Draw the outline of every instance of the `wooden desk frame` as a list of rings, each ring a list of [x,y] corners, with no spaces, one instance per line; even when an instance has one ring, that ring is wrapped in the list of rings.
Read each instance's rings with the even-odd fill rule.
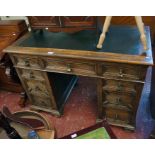
[[[10,53],[9,54],[17,71],[23,86],[31,102],[33,103],[29,92],[21,74],[20,70],[24,69],[39,72],[39,74],[43,74],[44,80],[45,78],[47,88],[50,93],[51,101],[53,106],[55,110],[50,110],[43,108],[40,109],[46,111],[53,113],[52,114],[60,116],[61,114],[60,110],[57,109],[57,105],[54,98],[52,90],[49,86],[50,84],[48,79],[47,72],[51,72],[68,74],[86,76],[95,78],[97,82],[97,87],[98,101],[97,105],[98,113],[97,119],[101,120],[109,115],[110,119],[108,119],[108,123],[115,125],[129,128],[133,129],[135,126],[135,120],[142,89],[145,82],[145,77],[148,66],[153,65],[152,54],[150,49],[146,54],[146,56],[142,55],[134,55],[118,54],[106,52],[100,52],[86,51],[65,49],[47,48],[20,47],[18,46],[20,43],[31,35],[31,33],[28,33],[12,45],[5,49],[4,52]],[[121,82],[127,86],[135,84],[136,94],[132,104],[132,109],[131,113],[128,111],[130,107],[126,107],[125,111],[116,109],[111,110],[107,109],[106,104],[103,106],[106,100],[105,96],[107,95],[103,89],[104,84],[108,81],[109,82],[110,80],[115,82],[117,86],[117,90],[118,94],[123,89],[119,86]],[[31,66],[20,66],[17,62],[18,58],[23,56],[23,60],[29,56],[30,61],[33,58],[37,59],[37,63],[39,61],[38,67]],[[108,75],[103,73],[103,67],[107,67],[109,70]],[[121,105],[121,100],[118,98],[117,102]],[[81,70],[76,69],[77,65],[81,67]],[[112,72],[117,70],[118,73],[114,75]],[[49,65],[54,63],[55,65],[54,67]],[[37,109],[39,107],[32,106]],[[124,69],[126,73],[129,72],[128,74],[124,73]],[[135,75],[130,76],[130,73]],[[47,62],[49,59],[51,62]],[[65,64],[67,66],[62,66]],[[124,121],[123,119],[127,119]],[[110,89],[110,87],[107,88]]]

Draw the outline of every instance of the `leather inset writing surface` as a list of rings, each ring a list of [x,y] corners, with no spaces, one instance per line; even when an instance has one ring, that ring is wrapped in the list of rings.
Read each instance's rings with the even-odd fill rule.
[[[36,32],[37,33],[32,33],[29,38],[22,42],[19,46],[26,47],[33,47],[52,48],[65,49],[82,50],[100,52],[106,52],[117,53],[134,55],[138,55],[142,52],[143,48],[143,47],[140,40],[140,35],[138,30],[137,27],[129,26],[111,26],[108,33],[107,32],[107,36],[103,45],[103,48],[99,50],[96,47],[97,41],[99,37],[99,34],[94,30],[85,30],[75,33],[67,33],[61,32],[55,33],[44,31],[42,33]],[[149,31],[149,27],[145,27],[146,35],[148,43],[149,49],[147,50],[151,50],[150,40]]]

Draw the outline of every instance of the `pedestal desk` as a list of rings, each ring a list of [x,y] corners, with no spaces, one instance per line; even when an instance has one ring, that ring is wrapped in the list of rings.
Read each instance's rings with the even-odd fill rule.
[[[50,112],[55,115],[60,116],[63,110],[63,106],[76,81],[78,75],[83,76],[93,77],[97,84],[97,89],[96,87],[98,102],[96,105],[98,109],[98,118],[101,119],[106,117],[109,123],[115,125],[133,129],[135,126],[135,122],[136,114],[143,87],[145,80],[146,71],[149,66],[153,65],[151,45],[149,27],[145,27],[148,47],[149,47],[145,55],[141,55],[143,52],[143,47],[140,41],[139,33],[137,27],[127,26],[110,26],[110,28],[102,48],[99,51],[96,47],[99,37],[96,30],[85,30],[75,33],[67,33],[63,32],[55,33],[49,32],[45,30],[32,32],[27,34],[15,43],[4,50],[4,52],[8,52],[20,78],[22,84],[31,102],[31,106],[36,109],[39,109]]]

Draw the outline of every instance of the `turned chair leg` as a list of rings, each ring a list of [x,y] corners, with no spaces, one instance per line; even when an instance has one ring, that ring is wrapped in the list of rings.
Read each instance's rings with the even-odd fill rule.
[[[20,100],[18,104],[22,107],[25,107],[26,105],[27,96],[25,92],[21,92],[20,96]]]
[[[135,16],[135,18],[137,25],[138,28],[140,33],[140,38],[143,45],[144,50],[147,50],[147,42],[144,28],[144,24],[142,20],[142,17],[140,16]]]
[[[112,17],[113,16],[106,16],[105,22],[104,23],[102,32],[100,36],[99,41],[97,45],[97,48],[100,49],[102,48],[102,45],[105,39],[106,32],[107,32],[110,25],[110,24]]]

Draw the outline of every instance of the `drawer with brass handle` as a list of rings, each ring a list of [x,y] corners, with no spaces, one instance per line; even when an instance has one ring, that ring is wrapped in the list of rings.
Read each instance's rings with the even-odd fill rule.
[[[40,71],[31,70],[27,69],[18,69],[18,71],[19,71],[21,76],[23,77],[21,78],[28,79],[32,79],[40,81],[44,81],[45,79],[42,72]]]
[[[102,64],[102,76],[108,79],[113,79],[128,80],[143,81],[145,80],[146,70],[146,66],[131,65],[114,63],[106,63]]]
[[[53,58],[49,58],[46,63],[47,63],[46,69],[49,70],[51,70],[55,72],[66,73],[81,75],[96,75],[96,67],[95,63],[91,62],[87,62],[87,61],[82,62],[81,60],[77,61],[79,60],[63,59]]]
[[[109,122],[122,123],[131,124],[132,126],[133,122],[133,119],[134,117],[132,112],[130,111],[121,110],[112,108],[104,108],[104,114],[107,119]]]
[[[135,94],[136,96],[137,89],[137,85],[142,85],[141,83],[137,83],[124,81],[116,80],[104,80],[103,85],[103,89],[104,91],[113,92],[119,92],[133,94],[133,95]]]
[[[116,93],[112,92],[114,93],[105,92],[104,90],[103,95],[104,95],[103,100],[103,106],[106,107],[114,107],[118,109],[134,110],[132,109],[134,109],[135,97],[136,96],[133,96],[121,93]]]
[[[44,60],[44,59],[36,57],[37,56],[22,55],[20,55],[16,56],[18,55],[13,55],[12,57],[14,61],[16,66],[20,68],[21,67],[30,68],[39,69],[37,68],[44,69],[46,65],[46,64]]]
[[[31,104],[40,108],[50,109],[54,109],[54,105],[53,107],[52,102],[49,98],[45,98],[44,96],[44,98],[32,95],[31,94],[32,103]]]
[[[32,80],[34,79],[29,80],[25,79],[23,80],[26,86],[27,91],[28,89],[29,94],[31,94],[42,97],[46,97],[50,98],[49,93],[47,89],[47,87],[44,81],[39,81],[38,83],[38,80]]]

